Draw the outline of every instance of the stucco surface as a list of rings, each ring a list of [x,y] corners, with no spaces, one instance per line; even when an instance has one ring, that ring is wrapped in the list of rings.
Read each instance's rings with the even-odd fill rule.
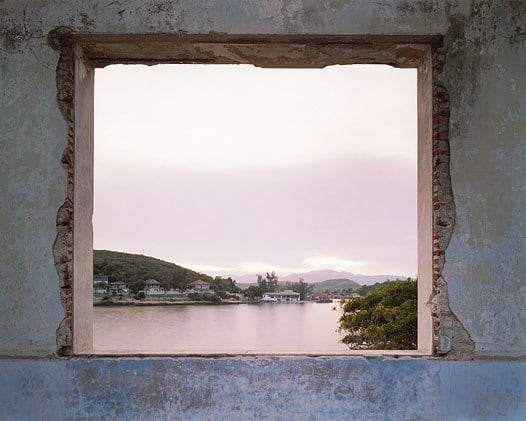
[[[58,56],[48,49],[45,39],[27,41],[22,49],[16,52],[0,48],[0,81],[2,85],[0,105],[1,134],[0,167],[0,280],[4,293],[0,295],[0,310],[2,317],[0,324],[0,353],[31,353],[36,355],[53,353],[55,347],[55,331],[63,315],[58,294],[57,276],[50,246],[56,235],[56,207],[64,195],[66,176],[60,164],[60,158],[64,147],[61,141],[66,126],[58,110],[55,98],[55,69]]]
[[[459,419],[472,420],[489,419],[523,420],[526,413],[526,400],[523,391],[526,385],[526,364],[522,362],[464,362],[417,360],[268,359],[150,359],[43,361],[0,360],[0,419],[78,419],[175,420],[179,419],[212,420],[280,419],[285,420],[305,420],[424,419],[428,420]]]
[[[458,19],[451,27],[447,37],[457,37],[450,39],[443,77],[451,98],[451,118],[450,135],[452,183],[457,217],[455,229],[446,254],[447,263],[443,273],[448,284],[451,307],[467,329],[475,343],[477,353],[492,354],[526,354],[526,253],[526,169],[524,162],[526,155],[526,81],[523,70],[526,62],[526,2],[516,2],[515,6],[521,9],[522,14],[497,2],[478,5],[473,16]]]
[[[244,419],[252,417],[278,419],[525,419],[525,362],[492,360],[526,355],[526,169],[526,77],[526,1],[434,1],[254,0],[238,1],[174,0],[54,1],[0,0],[0,355],[34,357],[26,360],[0,359],[0,419],[69,419],[79,418],[152,419]],[[55,72],[59,54],[48,45],[47,34],[61,24],[83,33],[136,33],[325,34],[443,34],[445,64],[439,80],[450,94],[451,179],[457,217],[442,273],[451,309],[475,345],[474,353],[456,356],[463,361],[415,360],[358,360],[262,359],[42,360],[34,358],[56,353],[56,330],[64,316],[52,251],[58,209],[66,196],[66,175],[60,161],[66,144],[66,124],[58,108]],[[483,355],[489,360],[468,361]]]

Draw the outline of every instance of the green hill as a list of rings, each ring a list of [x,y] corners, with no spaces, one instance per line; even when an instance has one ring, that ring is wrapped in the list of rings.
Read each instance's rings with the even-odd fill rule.
[[[205,274],[199,273],[175,264],[151,257],[140,255],[113,251],[101,250],[94,250],[93,267],[94,275],[108,275],[110,282],[121,280],[129,284],[131,289],[135,291],[142,289],[144,280],[152,278],[160,282],[164,288],[168,289],[173,288],[183,288],[191,282],[200,279],[210,282],[213,278]]]
[[[351,289],[356,289],[360,288],[360,284],[352,280],[348,279],[331,279],[320,282],[314,283],[314,292],[322,292],[326,291],[331,292],[340,290]]]

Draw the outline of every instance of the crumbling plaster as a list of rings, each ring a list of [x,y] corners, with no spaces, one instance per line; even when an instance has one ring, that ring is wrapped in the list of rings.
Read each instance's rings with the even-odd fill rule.
[[[320,364],[308,359],[286,360],[263,366],[238,360],[133,360],[129,363],[109,360],[0,360],[1,417],[39,418],[30,414],[60,414],[56,418],[97,415],[106,410],[118,418],[140,418],[142,409],[135,406],[122,408],[105,396],[109,386],[122,392],[144,374],[166,385],[168,398],[193,390],[231,386],[242,379],[222,383],[218,377],[190,375],[201,367],[228,378],[236,369],[254,381],[240,390],[255,392],[259,400],[243,395],[247,403],[239,417],[265,415],[261,402],[271,406],[270,418],[288,405],[272,396],[309,391],[306,398],[294,398],[288,409],[297,410],[306,405],[305,415],[318,420],[329,414],[334,419],[362,418],[369,413],[381,417],[372,404],[376,392],[380,394],[383,407],[391,409],[394,418],[441,414],[459,417],[519,419],[526,411],[524,399],[524,363],[515,360],[526,354],[526,253],[526,172],[525,168],[526,136],[524,58],[526,54],[526,3],[522,1],[437,1],[301,0],[193,1],[158,0],[96,1],[62,0],[42,2],[18,0],[0,1],[0,128],[1,132],[0,167],[0,355],[45,357],[56,353],[56,331],[65,314],[60,299],[59,279],[51,248],[57,234],[56,216],[67,195],[67,176],[60,160],[66,146],[67,124],[58,107],[55,69],[60,55],[48,44],[48,32],[64,25],[80,33],[309,34],[444,35],[444,64],[439,81],[449,94],[450,110],[449,133],[451,187],[453,192],[455,216],[440,280],[452,317],[440,329],[455,340],[455,332],[467,333],[468,345],[454,349],[449,358],[464,360],[474,358],[506,358],[508,362],[437,361],[432,359],[402,363],[395,360],[341,360]],[[221,400],[209,401],[211,408],[168,406],[143,401],[166,419],[176,409],[195,417],[228,416],[235,408],[226,407],[238,400],[228,387]],[[351,373],[364,365],[371,364],[370,381],[361,384]],[[293,368],[299,372],[297,379],[304,389],[288,388],[283,376]],[[180,367],[172,379],[161,373],[166,364]],[[110,365],[116,384],[99,381]],[[79,410],[58,411],[77,400],[84,403]],[[313,407],[310,402],[329,405],[331,413]],[[366,390],[363,394],[351,387],[357,380]],[[419,372],[432,373],[431,380],[422,382]],[[421,383],[427,394],[416,393],[413,385]],[[343,386],[348,392],[349,399],[337,399]],[[191,376],[194,385],[176,379]],[[397,393],[388,394],[397,380]],[[332,382],[323,373],[337,376]],[[311,400],[314,389],[319,400]],[[403,379],[397,373],[410,373]],[[57,405],[46,412],[46,405]],[[232,371],[222,369],[230,363]]]

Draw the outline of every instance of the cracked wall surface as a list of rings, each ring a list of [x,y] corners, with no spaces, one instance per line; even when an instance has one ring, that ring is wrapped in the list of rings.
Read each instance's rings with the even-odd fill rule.
[[[380,396],[395,418],[426,414],[453,414],[458,417],[519,419],[524,412],[524,368],[518,360],[526,356],[526,194],[526,135],[524,59],[526,55],[526,3],[522,1],[442,1],[396,0],[388,2],[352,1],[268,0],[264,1],[116,0],[108,2],[3,0],[0,4],[0,143],[0,283],[0,354],[5,356],[0,384],[0,416],[27,418],[41,407],[45,414],[46,404],[62,406],[74,398],[84,403],[78,417],[96,413],[102,407],[115,417],[140,418],[140,408],[126,409],[106,398],[110,383],[100,380],[110,365],[115,381],[110,388],[119,391],[122,401],[137,372],[145,372],[167,385],[169,398],[194,389],[214,396],[209,410],[191,412],[199,402],[181,408],[190,415],[224,415],[236,399],[227,387],[221,396],[205,386],[226,387],[217,376],[218,372],[235,382],[243,381],[231,373],[238,369],[254,382],[244,390],[263,390],[258,402],[267,402],[276,412],[287,405],[270,397],[293,391],[281,377],[292,368],[302,374],[297,379],[306,391],[316,390],[330,406],[333,419],[360,419],[374,410],[367,399]],[[199,366],[183,361],[177,379],[162,374],[163,365],[146,359],[130,363],[56,359],[57,349],[67,345],[70,315],[66,299],[70,285],[58,273],[69,274],[68,260],[56,259],[68,244],[68,217],[70,193],[67,172],[68,131],[72,130],[64,113],[67,94],[57,98],[56,71],[60,53],[48,43],[48,32],[64,25],[77,33],[164,34],[244,34],[265,36],[308,35],[355,35],[367,43],[367,36],[443,36],[435,96],[438,152],[449,150],[449,162],[434,163],[442,176],[447,172],[453,201],[436,196],[440,208],[434,222],[441,251],[433,266],[436,297],[430,303],[438,315],[436,350],[447,355],[440,361],[429,359],[400,365],[393,359],[376,360],[374,373],[409,373],[405,380],[386,374],[387,383],[363,382],[360,390],[352,387],[363,361],[350,359],[318,366],[308,359],[294,360],[293,366],[260,370],[255,365],[229,359],[233,371],[222,371],[221,360],[201,363],[212,370],[212,377],[196,376],[192,385],[178,379]],[[304,416],[322,420],[325,414],[309,405],[308,392],[304,400],[294,398],[291,408],[309,407]],[[412,410],[390,401],[392,385],[397,384],[395,396],[415,396]],[[265,416],[255,399],[249,400],[238,416]],[[77,380],[73,394],[57,383],[57,373]],[[161,417],[169,418],[172,409],[144,398],[145,407],[156,408]],[[12,359],[17,356],[43,357],[55,356],[53,361],[30,360],[25,362]],[[474,364],[466,359],[509,359],[503,363],[480,361]],[[434,374],[426,380],[416,374],[418,367]],[[339,380],[333,383],[323,375],[325,369]],[[415,395],[415,383],[430,393]],[[224,51],[224,57],[235,57],[240,51]],[[37,385],[31,393],[23,395],[30,385]],[[442,105],[450,111],[440,115]],[[88,403],[99,399],[100,407]]]

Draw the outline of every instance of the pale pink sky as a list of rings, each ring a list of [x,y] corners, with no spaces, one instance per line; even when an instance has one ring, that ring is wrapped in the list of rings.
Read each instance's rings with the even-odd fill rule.
[[[364,274],[395,274],[411,276],[416,275],[416,69],[396,69],[386,66],[334,66],[324,69],[263,69],[242,65],[185,65],[127,66],[119,65],[96,70],[95,97],[95,248],[139,253],[164,259],[213,275],[231,275],[275,270],[280,274],[326,268]]]

